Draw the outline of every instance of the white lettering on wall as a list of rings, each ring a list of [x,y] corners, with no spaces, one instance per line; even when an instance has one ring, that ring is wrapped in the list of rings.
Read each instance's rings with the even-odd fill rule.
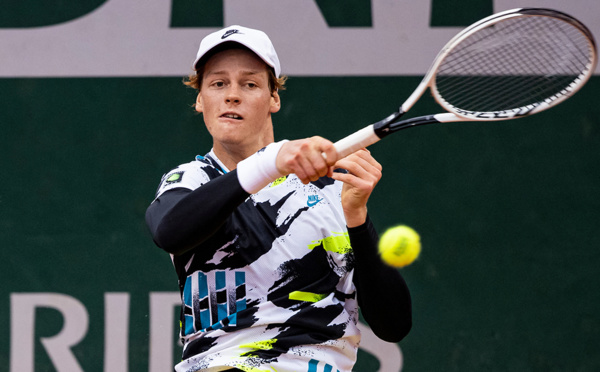
[[[63,294],[53,293],[12,293],[11,298],[11,333],[10,372],[34,372],[35,318],[35,308],[51,308],[60,312],[64,320],[64,325],[59,333],[50,337],[42,337],[40,341],[57,371],[62,372],[84,372],[71,350],[71,347],[79,343],[87,333],[89,321],[88,313],[84,305],[75,298]]]
[[[373,28],[328,28],[314,0],[224,0],[224,24],[240,24],[264,30],[270,35],[278,51],[285,74],[299,76],[354,75],[423,75],[440,49],[460,28],[430,28],[431,1],[372,0]],[[138,0],[109,0],[96,10],[80,18],[58,25],[29,29],[0,29],[0,77],[71,76],[181,76],[189,74],[200,38],[217,29],[170,28],[171,0],[146,0],[141,7]],[[596,0],[530,0],[526,5],[553,8],[564,11],[578,18],[592,29],[596,35],[600,35],[600,3]],[[522,6],[522,2],[515,0],[495,0],[494,12]]]
[[[175,307],[181,305],[181,301],[179,293],[175,292],[152,292],[150,295],[150,333],[149,372],[160,372],[172,370],[173,352],[173,336],[176,332],[173,328],[173,315],[175,311]]]
[[[86,307],[78,300],[68,295],[56,293],[13,293],[10,297],[11,314],[10,325],[11,329],[10,352],[10,372],[34,372],[36,351],[35,346],[36,321],[35,316],[37,308],[50,308],[59,312],[65,321],[63,327],[55,336],[39,338],[55,369],[59,372],[84,372],[70,348],[83,341],[88,331],[89,317]],[[149,372],[160,372],[172,370],[174,357],[173,352],[174,346],[173,341],[176,331],[173,326],[177,308],[181,303],[179,292],[150,292],[149,297]],[[104,372],[128,372],[129,342],[130,293],[104,293]],[[381,372],[401,371],[403,362],[401,351],[397,344],[385,342],[376,337],[368,326],[359,324],[362,335],[361,348],[379,359]],[[100,342],[100,340],[93,340],[89,342]]]
[[[128,372],[128,351],[129,319],[130,297],[129,293],[105,293],[104,299],[105,303],[104,354],[104,372]]]
[[[403,366],[403,356],[401,350],[397,344],[386,342],[378,338],[369,327],[359,322],[358,327],[361,332],[361,340],[360,347],[371,354],[377,356],[380,363],[380,372],[392,372],[401,371]]]

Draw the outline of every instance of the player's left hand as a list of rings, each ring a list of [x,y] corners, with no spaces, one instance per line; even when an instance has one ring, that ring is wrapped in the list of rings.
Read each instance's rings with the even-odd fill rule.
[[[342,173],[334,172],[332,177],[337,180],[344,182],[342,193],[342,205],[348,227],[356,227],[361,225],[366,221],[367,211],[367,202],[372,192],[382,176],[382,166],[375,160],[367,149],[362,149],[340,160],[335,164],[335,168],[347,169],[348,173]]]

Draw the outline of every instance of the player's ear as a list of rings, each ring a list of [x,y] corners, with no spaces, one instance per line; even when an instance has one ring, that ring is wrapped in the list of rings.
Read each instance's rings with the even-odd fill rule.
[[[281,104],[280,97],[277,91],[274,91],[271,95],[270,113],[275,113],[279,111],[281,107]]]
[[[200,92],[199,92],[197,96],[195,107],[195,109],[197,112],[201,113],[203,112],[203,108],[202,99]]]

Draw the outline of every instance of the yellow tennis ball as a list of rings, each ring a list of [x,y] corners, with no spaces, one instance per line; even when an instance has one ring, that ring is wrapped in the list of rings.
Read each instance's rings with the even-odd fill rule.
[[[420,236],[415,230],[410,227],[404,225],[400,225],[387,229],[379,240],[379,253],[383,261],[389,265],[395,267],[403,267],[412,263],[420,255],[421,247]]]

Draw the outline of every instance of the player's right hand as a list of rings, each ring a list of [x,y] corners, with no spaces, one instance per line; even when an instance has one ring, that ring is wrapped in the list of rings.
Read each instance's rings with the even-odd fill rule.
[[[305,185],[324,176],[332,176],[333,172],[333,165],[338,161],[338,154],[332,142],[324,138],[315,135],[314,137],[286,142],[281,148],[277,156],[276,161],[277,169],[283,174],[287,174],[294,173]]]

